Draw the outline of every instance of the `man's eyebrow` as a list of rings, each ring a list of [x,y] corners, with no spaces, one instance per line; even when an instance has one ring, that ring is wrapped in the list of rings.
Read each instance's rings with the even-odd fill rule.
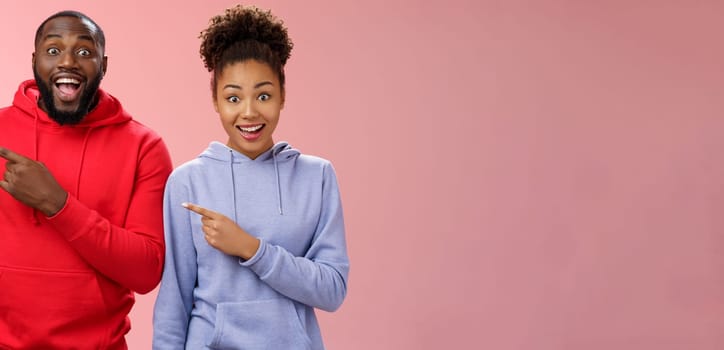
[[[52,38],[62,38],[62,36],[58,34],[54,34],[50,33],[52,34],[47,34],[44,38],[43,36],[43,40],[46,40]]]
[[[90,41],[95,42],[95,38],[93,36],[84,34],[78,36],[79,39],[86,40]]]
[[[78,36],[79,39],[93,42],[95,41],[93,36],[85,34],[83,34]],[[58,34],[50,33],[43,38],[43,40],[47,40],[53,38],[62,38],[62,35]]]

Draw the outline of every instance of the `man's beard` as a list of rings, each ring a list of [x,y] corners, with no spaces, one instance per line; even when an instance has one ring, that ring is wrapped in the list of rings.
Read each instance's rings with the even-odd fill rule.
[[[50,82],[47,83],[40,78],[36,70],[34,68],[34,75],[36,83],[38,87],[43,104],[49,117],[61,125],[69,124],[70,125],[78,124],[95,106],[96,99],[95,99],[103,74],[99,71],[98,75],[93,80],[88,80],[85,88],[80,97],[78,108],[74,111],[61,111],[56,108]]]

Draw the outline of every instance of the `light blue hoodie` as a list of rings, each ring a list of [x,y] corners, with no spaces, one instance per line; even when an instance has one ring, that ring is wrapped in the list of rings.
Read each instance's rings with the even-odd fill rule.
[[[304,155],[284,142],[277,143],[273,148],[253,160],[218,142],[213,142],[201,155],[174,170],[167,182],[164,203],[166,254],[163,276],[154,311],[153,348],[161,350],[176,349],[325,349],[313,308],[335,311],[345,298],[349,267],[341,202],[335,173],[330,162],[314,156]],[[226,215],[249,233],[260,239],[261,244],[256,254],[247,261],[223,253],[207,244],[201,229],[201,217],[180,206],[184,202],[190,202]]]

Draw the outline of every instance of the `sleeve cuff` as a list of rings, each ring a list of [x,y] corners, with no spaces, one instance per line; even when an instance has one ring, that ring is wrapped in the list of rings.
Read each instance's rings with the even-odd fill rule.
[[[69,195],[64,206],[56,213],[52,216],[46,218],[49,223],[69,241],[72,241],[85,232],[84,227],[88,225],[88,223],[92,221],[92,215],[88,214],[88,209],[74,197]]]
[[[259,247],[256,252],[251,258],[247,260],[239,259],[239,264],[242,266],[249,267],[253,265],[260,260],[266,251],[266,246],[267,246],[266,242],[262,239],[258,238],[260,242]]]
[[[57,211],[57,212],[50,216],[46,216],[46,218],[50,220],[56,217],[61,214],[68,205],[68,204],[70,200],[71,196],[69,193],[66,195],[66,199],[63,205],[60,210]]]

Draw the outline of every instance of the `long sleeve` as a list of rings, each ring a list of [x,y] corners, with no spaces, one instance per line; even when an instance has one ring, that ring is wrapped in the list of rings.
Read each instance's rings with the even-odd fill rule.
[[[247,266],[258,275],[260,279],[282,294],[301,303],[328,311],[334,311],[341,305],[346,295],[349,269],[342,206],[336,176],[330,163],[324,168],[321,215],[310,246],[304,257],[298,257],[281,247],[262,241],[257,253],[250,260],[239,262],[243,266]]]
[[[190,314],[193,304],[193,291],[197,278],[196,250],[193,243],[190,217],[187,210],[180,206],[182,202],[188,201],[188,192],[184,184],[179,181],[172,175],[169,179],[164,200],[164,217],[166,248],[166,256],[162,280],[154,309],[153,324],[154,328],[153,341],[153,349],[184,349]]]
[[[86,262],[103,275],[123,286],[138,293],[146,293],[154,289],[160,280],[163,261],[164,242],[163,237],[162,206],[163,192],[166,180],[172,168],[170,157],[165,144],[159,139],[154,143],[149,145],[139,157],[137,174],[127,213],[124,227],[112,224],[109,220],[74,197],[69,195],[65,205],[57,214],[47,220],[70,244]],[[112,193],[114,189],[109,187],[108,191]]]

